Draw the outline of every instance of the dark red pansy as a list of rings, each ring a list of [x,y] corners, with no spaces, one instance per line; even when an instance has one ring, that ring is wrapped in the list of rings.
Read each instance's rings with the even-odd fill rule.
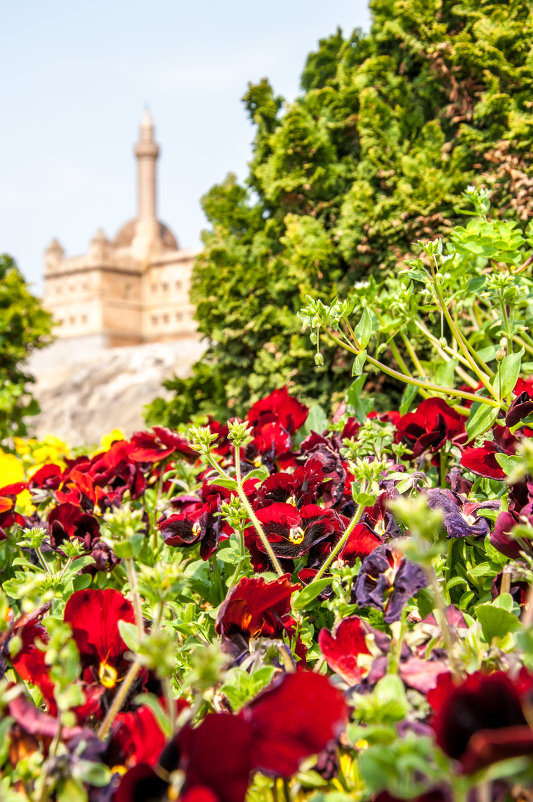
[[[339,736],[347,721],[348,709],[342,693],[331,685],[327,677],[312,672],[305,671],[297,673],[283,675],[242,710],[239,715],[251,728],[251,759],[253,767],[265,773],[288,778],[297,771],[300,763],[306,757],[318,753]]]
[[[187,504],[183,512],[173,514],[159,523],[160,532],[166,544],[172,546],[191,547],[200,542],[200,555],[205,561],[215,552],[220,538],[221,518],[216,514],[220,507],[221,498],[216,494],[208,497],[206,503]]]
[[[50,534],[50,542],[54,548],[59,548],[66,539],[75,538],[83,541],[88,550],[100,536],[100,530],[98,520],[93,516],[84,512],[80,507],[68,502],[56,505],[50,512],[48,518],[48,523]]]
[[[54,693],[54,684],[49,675],[49,668],[45,661],[45,652],[36,645],[37,640],[44,644],[48,643],[49,636],[47,631],[39,620],[47,608],[42,608],[38,613],[24,622],[21,626],[14,628],[14,633],[21,638],[21,647],[11,658],[12,665],[22,679],[35,685],[40,689],[49,712],[54,715],[57,711]]]
[[[346,543],[340,553],[339,558],[350,565],[354,564],[357,558],[363,559],[383,543],[380,538],[364,523],[359,523],[353,529]]]
[[[131,447],[129,453],[129,457],[133,462],[154,463],[165,459],[173,454],[180,454],[188,458],[196,458],[196,453],[190,446],[187,441],[176,433],[164,427],[154,426],[152,432],[146,431],[135,432],[131,439]]]
[[[395,442],[399,443],[403,442],[411,448],[411,459],[416,458],[426,451],[433,453],[437,451],[448,441],[458,444],[464,443],[467,437],[464,426],[464,417],[459,414],[442,399],[433,397],[424,400],[418,407],[416,411],[402,416],[396,425]]]
[[[422,567],[410,562],[402,555],[386,545],[381,545],[365,558],[361,566],[361,570],[355,580],[352,595],[355,602],[362,606],[369,606],[384,611],[384,620],[389,623],[399,620],[401,616],[404,605],[417,591],[426,586],[427,580]]]
[[[118,626],[120,619],[134,624],[135,618],[133,606],[120,591],[113,589],[88,589],[74,592],[67,602],[64,613],[64,621],[70,624],[83,667],[93,669],[94,678],[107,688],[112,688],[122,679],[130,664],[126,657],[128,649],[121,636]]]
[[[524,675],[515,683],[502,671],[486,674],[478,671],[470,675],[459,685],[455,685],[449,673],[440,675],[434,689],[428,693],[428,700],[434,711],[432,723],[437,743],[448,756],[460,762],[463,772],[468,774],[476,772],[493,763],[507,758],[533,754],[533,731],[529,726],[523,713],[522,702],[525,691],[531,688],[533,677]]]
[[[341,519],[334,510],[321,508],[317,505],[305,505],[299,510],[290,504],[276,503],[256,511],[257,518],[260,522],[276,556],[292,560],[309,552],[311,548],[328,537],[335,537],[343,531],[344,525]],[[247,544],[253,538],[259,551],[264,552],[264,546],[253,529],[249,528],[246,532]]]
[[[346,472],[338,450],[338,444],[315,432],[311,433],[302,443],[301,450],[308,455],[308,460],[314,460],[314,464],[318,463],[321,467],[323,474],[323,482],[317,492],[324,500],[325,506],[335,506],[341,502],[344,493],[346,476]]]
[[[296,772],[302,759],[319,752],[340,735],[348,716],[348,709],[341,692],[331,686],[327,678],[311,671],[282,676],[237,715],[226,713],[209,713],[196,729],[187,724],[163,749],[155,771],[148,764],[140,764],[124,774],[113,802],[141,802],[168,798],[168,783],[161,777],[181,770],[185,776],[181,792],[185,802],[244,802],[251,773],[256,770],[287,778]]]
[[[491,478],[501,480],[505,479],[505,475],[496,458],[496,453],[511,455],[516,452],[516,447],[519,441],[511,433],[507,427],[496,426],[493,430],[493,441],[485,440],[482,447],[474,448],[468,447],[463,450],[461,457],[461,465],[476,474],[487,478]]]
[[[513,529],[520,523],[533,523],[533,504],[529,503],[519,511],[505,511],[501,512],[496,520],[493,531],[490,535],[490,539],[491,545],[504,555],[512,559],[518,559],[523,551],[532,555],[532,546],[530,541],[525,539],[518,539],[513,536]]]
[[[303,424],[307,418],[309,412],[308,408],[294,397],[289,395],[286,385],[285,387],[274,391],[268,396],[255,403],[248,412],[247,419],[253,426],[260,424],[268,418],[272,420],[277,419],[286,430],[291,434],[298,430]]]
[[[494,442],[485,440],[482,447],[466,447],[461,454],[461,465],[477,475],[487,478],[501,480],[505,480],[505,473],[497,461],[495,455],[501,453]]]
[[[507,412],[505,420],[506,426],[510,428],[516,425],[533,413],[533,398],[525,392],[521,392],[512,402]]]
[[[106,758],[108,765],[121,765],[129,767],[142,763],[153,766],[157,763],[159,756],[165,745],[166,739],[151,708],[147,706],[142,706],[131,712],[120,712],[116,717],[112,727],[110,739],[107,745]],[[188,703],[184,699],[176,700],[175,707],[177,714],[187,707]],[[168,710],[164,701],[160,699],[163,709]]]
[[[291,585],[290,575],[286,575],[268,583],[261,577],[244,578],[232,589],[219,609],[215,626],[216,632],[220,635],[230,635],[236,632],[242,633],[250,638],[280,636],[283,631],[282,619],[290,613],[290,599],[292,594],[302,586],[298,584]]]
[[[121,780],[113,802],[143,802],[169,799],[169,783],[162,778],[175,771],[182,771],[185,776],[179,799],[190,802],[244,802],[251,772],[253,768],[251,758],[251,730],[249,724],[239,717],[228,713],[209,713],[197,727],[184,726],[164,748],[154,769],[147,764],[140,764],[130,769]]]
[[[318,637],[318,643],[321,651],[329,667],[346,681],[351,686],[356,684],[368,673],[369,667],[360,663],[361,656],[371,654],[366,643],[364,626],[360,618],[353,616],[343,619],[332,632],[326,629],[321,630]]]
[[[29,489],[33,491],[37,489],[44,489],[50,491],[54,491],[58,489],[61,483],[63,472],[59,465],[53,464],[46,464],[34,473],[29,481]]]

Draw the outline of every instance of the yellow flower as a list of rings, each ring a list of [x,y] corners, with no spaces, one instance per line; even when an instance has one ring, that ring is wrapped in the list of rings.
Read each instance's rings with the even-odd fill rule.
[[[15,455],[4,452],[0,450],[0,488],[18,482],[25,480],[24,467],[22,461]],[[35,508],[32,502],[31,495],[28,490],[23,490],[17,496],[17,507],[25,514],[31,514]]]
[[[69,449],[67,444],[56,436],[50,435],[46,435],[33,451],[33,457],[36,463],[43,464],[51,462],[56,463],[61,461],[62,457],[67,457],[69,454]]]
[[[118,428],[114,428],[111,432],[104,434],[101,438],[100,444],[99,448],[95,451],[95,455],[96,454],[107,451],[115,441],[120,441],[126,439],[126,435]]]
[[[25,480],[23,462],[15,455],[0,451],[0,487],[1,487],[21,481]]]

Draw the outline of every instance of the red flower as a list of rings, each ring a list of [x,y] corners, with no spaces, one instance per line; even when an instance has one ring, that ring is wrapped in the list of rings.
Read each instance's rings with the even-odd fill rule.
[[[129,452],[129,457],[133,462],[154,463],[162,460],[175,453],[181,454],[188,458],[192,457],[196,457],[196,452],[191,448],[186,440],[170,430],[166,428],[158,426],[153,426],[153,432],[143,431],[134,433],[131,439],[131,446]]]
[[[255,403],[248,412],[247,420],[254,426],[261,426],[268,422],[278,421],[286,431],[292,434],[300,428],[307,418],[309,411],[307,407],[296,399],[288,394],[287,387],[274,391],[268,396]]]
[[[360,618],[353,616],[342,620],[333,633],[326,629],[321,630],[318,637],[319,647],[329,667],[338,674],[350,685],[356,685],[368,672],[369,668],[359,664],[360,655],[370,655],[371,653],[366,643],[364,626]]]
[[[280,636],[284,629],[282,619],[290,613],[290,600],[292,593],[301,588],[299,584],[291,585],[289,574],[268,583],[262,578],[243,578],[230,592],[228,596],[218,611],[215,628],[219,635],[230,635],[236,632],[241,633],[251,638]]]
[[[118,624],[120,619],[134,624],[135,617],[132,605],[117,589],[89,589],[74,592],[68,600],[64,613],[64,621],[70,624],[83,667],[91,670],[94,680],[98,680],[105,688],[113,688],[126,672],[130,664],[125,656],[127,647],[120,635]]]
[[[196,729],[187,724],[163,750],[159,759],[160,770],[141,764],[130,770],[121,781],[113,802],[134,802],[141,799],[164,799],[169,785],[160,777],[180,769],[186,774],[182,791],[184,802],[243,802],[251,773],[256,770],[287,778],[297,770],[302,759],[322,750],[339,735],[347,719],[347,707],[342,694],[330,685],[326,677],[310,672],[303,673],[284,675],[237,715],[221,713],[208,714]]]
[[[216,514],[220,507],[221,497],[216,494],[209,496],[206,503],[188,503],[184,511],[172,515],[159,523],[159,529],[166,544],[172,546],[190,547],[200,543],[200,556],[206,561],[215,551],[219,541],[221,525],[221,518]]]
[[[340,534],[344,527],[343,521],[334,510],[322,508],[316,505],[306,505],[299,510],[290,504],[278,503],[257,510],[256,514],[277,557],[292,560],[309,552],[311,548],[327,538]],[[255,551],[265,554],[264,546],[252,527],[245,531],[246,544],[251,551],[252,561],[257,570],[264,570],[268,563]]]
[[[528,725],[522,709],[522,700],[525,690],[532,687],[533,678],[528,675],[521,677],[520,682],[514,683],[503,671],[487,674],[479,672],[470,675],[458,686],[454,685],[450,674],[440,674],[435,689],[429,692],[428,699],[435,712],[432,723],[438,745],[450,757],[459,761],[464,773],[473,773],[493,763],[507,758],[533,754],[533,731]]]
[[[437,452],[448,440],[457,444],[465,443],[466,435],[464,425],[464,418],[451,407],[441,398],[430,398],[423,400],[415,412],[406,414],[398,420],[395,437],[395,443],[403,442],[411,447],[412,451],[411,458],[414,459],[426,451],[433,453]]]
[[[515,453],[518,440],[510,433],[509,429],[497,426],[493,431],[494,441],[485,440],[483,446],[476,448],[468,447],[464,449],[461,458],[461,465],[476,474],[487,478],[491,478],[499,480],[504,480],[506,475],[496,459],[496,454],[499,453],[510,455]]]
[[[29,486],[30,490],[43,489],[54,491],[58,489],[62,480],[62,470],[58,465],[52,464],[47,464],[42,466],[39,470],[34,473],[29,482]]]
[[[249,723],[252,731],[252,763],[254,768],[266,773],[288,778],[297,771],[301,760],[324,749],[329,743],[338,737],[347,720],[348,709],[341,692],[330,684],[328,679],[322,675],[307,671],[282,676],[241,711],[240,717]]]
[[[17,482],[0,488],[0,540],[4,540],[7,536],[3,528],[9,528],[15,524],[22,526],[27,525],[24,517],[15,511],[16,500],[19,493],[28,488],[27,482]]]

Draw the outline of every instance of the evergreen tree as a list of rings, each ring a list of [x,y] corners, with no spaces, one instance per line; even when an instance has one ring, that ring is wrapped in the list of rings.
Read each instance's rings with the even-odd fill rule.
[[[256,131],[248,178],[242,187],[232,175],[209,191],[202,202],[211,228],[203,233],[205,249],[194,267],[193,292],[200,332],[209,339],[209,350],[188,380],[172,380],[166,384],[177,396],[169,404],[157,398],[149,409],[149,420],[174,424],[198,411],[235,414],[262,395],[286,383],[303,400],[317,399],[327,408],[333,392],[347,387],[347,368],[343,357],[331,348],[322,368],[314,368],[313,350],[296,314],[307,292],[328,301],[371,273],[378,279],[407,257],[414,240],[442,235],[459,220],[458,198],[469,183],[490,188],[494,212],[525,224],[533,215],[533,20],[529,0],[371,0],[372,26],[368,36],[357,30],[347,39],[338,30],[309,55],[301,79],[302,93],[293,104],[285,104],[266,80],[250,87],[243,100]]]
[[[25,362],[34,349],[41,348],[50,343],[51,337],[52,320],[50,314],[41,307],[39,300],[30,293],[24,279],[12,258],[5,254],[0,254],[0,444],[5,448],[10,446],[12,437],[27,434],[26,418],[39,412],[38,404],[31,394],[29,386],[34,379],[26,372]]]

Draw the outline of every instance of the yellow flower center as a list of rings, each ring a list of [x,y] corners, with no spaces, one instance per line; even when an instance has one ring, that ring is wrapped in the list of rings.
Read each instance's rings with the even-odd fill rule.
[[[296,544],[300,544],[303,542],[305,534],[304,530],[300,527],[295,528],[291,528],[289,534],[289,539],[292,543]]]
[[[100,682],[104,687],[109,688],[114,688],[118,681],[116,669],[104,661],[100,663],[98,674]]]

